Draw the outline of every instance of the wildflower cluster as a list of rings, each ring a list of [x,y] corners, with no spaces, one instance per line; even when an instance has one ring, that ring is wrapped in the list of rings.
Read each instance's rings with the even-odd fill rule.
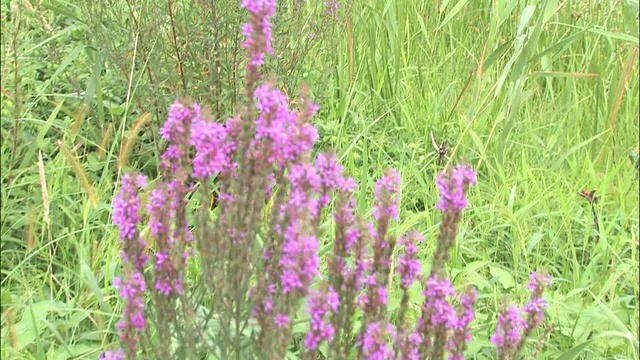
[[[475,290],[469,288],[459,296],[443,270],[455,238],[462,210],[467,207],[466,188],[476,182],[476,172],[464,164],[438,174],[437,183],[441,195],[437,207],[443,215],[431,272],[423,273],[418,246],[425,238],[414,229],[397,238],[390,230],[399,217],[401,175],[394,169],[387,170],[375,184],[371,217],[357,214],[354,196],[358,188],[331,151],[312,154],[319,134],[310,121],[318,109],[302,87],[297,109],[290,108],[288,99],[276,86],[273,78],[261,83],[260,67],[266,54],[272,51],[270,19],[275,15],[275,0],[243,0],[242,4],[249,12],[249,20],[242,29],[248,59],[245,83],[246,106],[222,124],[211,119],[206,109],[192,101],[176,99],[159,134],[169,143],[161,159],[162,175],[150,192],[146,204],[147,224],[156,249],[148,256],[145,243],[138,231],[142,206],[138,193],[147,185],[142,176],[124,175],[120,194],[114,199],[114,222],[119,228],[123,246],[124,276],[115,282],[126,304],[118,328],[123,349],[103,353],[103,359],[135,358],[138,353],[153,353],[159,358],[198,358],[198,352],[265,358],[283,358],[295,336],[294,324],[301,302],[306,298],[309,330],[303,337],[304,356],[315,360],[322,342],[329,344],[330,358],[396,359],[449,358],[462,360],[467,342],[471,340],[470,324],[474,318]],[[525,337],[542,322],[545,303],[540,294],[549,279],[538,275],[532,277],[533,299],[523,308],[526,320],[501,315],[493,341],[500,352],[519,350]],[[326,259],[326,277],[319,252],[325,234],[321,226],[324,214],[332,211],[334,225],[333,246]],[[190,195],[199,193],[202,200],[215,190],[220,195],[213,213],[203,204],[193,218],[186,212]],[[423,286],[423,298],[418,321],[408,321],[410,287]],[[393,268],[403,295],[395,322],[388,313],[388,296],[394,289]],[[200,272],[195,279],[186,279],[187,261],[195,261]],[[360,327],[353,326],[360,311],[363,315]],[[403,250],[394,262],[394,251]]]
[[[123,261],[123,277],[116,277],[113,284],[120,292],[125,304],[121,320],[116,325],[120,333],[120,340],[128,357],[132,357],[136,354],[140,333],[145,330],[146,324],[143,295],[146,290],[146,283],[142,274],[147,261],[145,240],[140,236],[137,228],[140,221],[140,211],[141,205],[138,193],[146,184],[146,178],[139,176],[125,175],[122,179],[122,187],[120,193],[114,200],[113,222],[119,228],[120,236],[123,241],[122,257]],[[119,356],[124,351],[118,351],[115,356]]]
[[[495,345],[498,351],[499,359],[513,359],[520,351],[524,345],[524,343],[530,333],[541,324],[544,318],[544,311],[547,306],[546,300],[542,296],[545,287],[551,285],[551,278],[546,275],[534,272],[530,274],[530,281],[528,286],[532,293],[529,302],[523,306],[521,311],[515,304],[511,304],[498,315],[498,320],[496,328],[491,338],[491,342]]]

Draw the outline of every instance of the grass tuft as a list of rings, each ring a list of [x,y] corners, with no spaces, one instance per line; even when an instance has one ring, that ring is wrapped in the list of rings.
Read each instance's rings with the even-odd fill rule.
[[[70,149],[63,141],[59,140],[56,142],[62,154],[69,164],[72,170],[83,189],[89,200],[89,202],[94,208],[99,204],[99,198],[97,193],[89,178],[84,166],[81,162],[74,150]]]

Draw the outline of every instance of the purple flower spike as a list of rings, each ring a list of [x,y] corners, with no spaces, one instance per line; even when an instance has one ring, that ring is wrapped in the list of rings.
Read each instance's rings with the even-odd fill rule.
[[[444,211],[450,210],[455,211],[460,211],[468,207],[468,202],[465,193],[465,186],[475,184],[477,177],[475,170],[467,165],[460,165],[459,163],[453,171],[447,172],[440,172],[437,176],[437,185],[440,192],[440,198],[437,204],[437,209]]]
[[[287,234],[282,252],[282,256],[281,263],[283,267],[281,277],[282,289],[285,294],[294,291],[299,291],[303,294],[306,294],[309,285],[311,281],[318,273],[320,260],[317,254],[318,245],[318,241],[316,237],[312,235],[302,236],[300,237],[294,234]]]
[[[547,275],[541,273],[535,272],[530,273],[530,281],[528,285],[529,289],[535,294],[541,294],[545,287],[551,286],[551,277]]]
[[[362,347],[363,359],[370,360],[382,360],[393,359],[393,351],[388,343],[388,338],[394,336],[394,327],[391,323],[381,325],[379,322],[374,322],[369,325],[366,332],[364,334],[362,341]]]
[[[309,297],[308,309],[310,316],[310,329],[305,339],[305,346],[310,350],[317,348],[318,344],[323,340],[331,341],[334,334],[334,328],[332,324],[327,321],[328,314],[334,313],[338,310],[339,300],[338,294],[331,287],[326,291],[321,292],[317,291],[312,291]]]
[[[188,156],[186,147],[182,145],[187,142],[189,135],[189,131],[191,124],[191,120],[194,114],[190,108],[180,103],[179,99],[176,99],[174,103],[170,107],[167,119],[159,132],[161,136],[169,142],[168,146],[161,158],[161,166],[165,171],[176,172],[180,167],[180,162]],[[199,111],[199,106],[194,103],[194,110]]]
[[[527,322],[526,326],[527,330],[531,330],[537,327],[541,324],[544,319],[544,310],[548,307],[546,300],[541,297],[533,297],[528,303],[523,306],[523,312],[528,315],[527,318]]]
[[[551,277],[542,273],[534,272],[530,274],[530,282],[528,286],[532,292],[531,300],[523,307],[523,311],[527,316],[527,330],[531,330],[541,324],[544,318],[544,311],[548,306],[546,301],[542,296],[545,287],[551,286]]]
[[[456,316],[454,308],[449,302],[447,297],[455,295],[455,290],[451,282],[448,278],[440,278],[437,274],[433,274],[427,279],[424,292],[425,298],[425,302],[422,307],[426,309],[428,314],[430,314],[430,325],[434,327],[443,326],[450,329],[456,322]]]
[[[225,127],[218,123],[199,118],[195,118],[191,128],[190,144],[196,149],[196,153],[193,163],[193,174],[195,178],[203,179],[227,169],[231,161],[230,154],[234,148],[235,144],[227,140],[227,131]]]
[[[412,331],[406,338],[398,339],[396,340],[398,352],[396,359],[399,360],[420,360],[419,347],[422,341],[422,337],[418,331]],[[400,334],[400,332],[397,333]]]
[[[135,236],[137,232],[137,226],[141,219],[139,214],[140,206],[140,200],[137,194],[140,189],[146,186],[146,178],[142,175],[134,176],[130,174],[125,174],[122,179],[122,187],[120,192],[115,198],[113,204],[114,209],[113,216],[113,223],[118,226],[122,240],[132,240]]]
[[[375,183],[374,196],[376,203],[373,209],[373,215],[374,219],[378,220],[384,217],[398,220],[398,208],[400,185],[401,181],[400,176],[395,169],[391,168]],[[384,201],[383,198],[388,196],[390,201]]]
[[[339,5],[339,1],[337,0],[328,0],[323,4],[325,5],[326,15],[333,18],[334,23],[337,23],[339,19],[338,10]]]
[[[146,289],[145,281],[141,273],[147,263],[146,243],[139,235],[137,228],[140,218],[139,212],[141,205],[138,193],[146,184],[146,179],[143,175],[134,176],[128,173],[122,177],[122,187],[120,192],[114,200],[113,222],[119,227],[123,248],[122,252],[124,272],[122,278],[118,277],[114,278],[114,286],[120,290],[120,296],[125,300],[125,305],[121,319],[116,326],[119,331],[121,342],[127,345],[126,354],[135,354],[138,338],[137,333],[145,329],[144,304],[143,296]],[[119,355],[111,352],[106,355],[117,359]]]
[[[496,328],[494,334],[490,337],[491,342],[495,345],[499,352],[509,352],[517,347],[522,335],[522,333],[526,325],[525,321],[521,316],[519,309],[514,303],[507,308],[505,312],[499,314]]]
[[[141,205],[138,193],[146,184],[146,178],[140,174],[136,176],[129,174],[125,174],[122,179],[122,187],[119,193],[115,198],[113,202],[113,223],[118,226],[123,244],[122,256],[124,261],[131,263],[137,271],[142,271],[147,261],[146,246],[144,239],[139,236],[137,227],[141,220],[139,212]]]
[[[266,52],[272,52],[272,33],[270,19],[275,13],[276,0],[243,0],[241,6],[249,11],[252,15],[249,23],[245,23],[242,28],[242,33],[245,37],[245,41],[241,45],[248,50],[251,61],[251,65],[256,66],[261,66],[264,62],[264,57]]]
[[[100,355],[97,360],[125,360],[125,356],[123,351],[121,348],[115,351],[109,350],[102,353]]]
[[[277,314],[275,320],[275,324],[279,327],[277,328],[282,328],[286,327],[289,323],[289,316],[286,314],[285,314],[279,313],[281,314]]]
[[[403,288],[408,289],[415,281],[419,280],[422,275],[422,268],[421,263],[417,257],[418,249],[417,243],[424,241],[424,239],[421,234],[416,231],[414,231],[398,239],[399,245],[404,245],[405,249],[404,253],[399,257],[397,270],[400,276]]]
[[[138,337],[137,333],[145,329],[146,322],[144,314],[145,305],[143,296],[146,289],[144,280],[140,272],[134,272],[123,279],[116,277],[114,280],[114,287],[120,290],[120,296],[126,301],[121,320],[116,325],[120,335],[120,339],[122,343],[127,345],[127,354],[135,354],[138,341]]]
[[[453,326],[453,334],[448,338],[447,345],[447,349],[450,351],[449,360],[464,360],[464,351],[468,342],[472,340],[472,335],[469,326],[475,317],[474,306],[476,302],[477,294],[476,290],[472,289],[468,289],[466,293],[463,294],[460,300],[462,307]]]

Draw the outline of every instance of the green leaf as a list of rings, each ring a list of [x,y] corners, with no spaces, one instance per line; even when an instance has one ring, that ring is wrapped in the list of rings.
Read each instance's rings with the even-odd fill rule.
[[[528,5],[522,12],[518,26],[516,34],[516,36],[521,36],[524,31],[525,28],[528,24],[532,18],[535,10],[535,6],[533,5]]]
[[[81,265],[82,274],[84,279],[86,283],[93,292],[99,305],[101,310],[105,313],[113,313],[109,306],[104,300],[104,295],[93,273],[87,263],[83,262]]]
[[[78,45],[70,52],[60,64],[60,65],[56,71],[52,76],[51,79],[55,79],[73,62],[84,49],[86,47],[83,45]]]
[[[563,353],[556,359],[558,360],[569,360],[573,359],[577,356],[585,349],[596,339],[593,338],[589,340],[588,340],[577,345]]]
[[[101,74],[103,70],[104,64],[105,52],[104,50],[97,53],[93,67],[91,75],[89,79],[86,87],[84,101],[88,103],[93,103],[93,99],[97,89]]]
[[[70,18],[81,23],[82,21],[75,13],[70,11],[68,8],[72,6],[76,8],[74,10],[78,11],[78,7],[73,3],[67,3],[69,2],[62,3],[56,0],[49,0],[41,4],[44,8],[50,10],[56,14],[59,14]]]
[[[437,32],[438,31],[452,20],[465,5],[467,4],[468,0],[460,0],[447,14],[442,22],[438,27],[436,31]]]
[[[638,341],[624,323],[598,298],[589,289],[589,292],[600,309],[606,316],[609,321],[610,321],[622,336],[628,340],[633,347],[637,354],[638,350],[639,352],[640,346]]]
[[[44,139],[51,127],[53,126],[58,114],[60,111],[64,103],[64,100],[61,100],[54,109],[49,116],[46,122],[43,123],[41,127],[37,137],[33,143],[33,146],[29,146],[29,151],[24,157],[20,165],[20,169],[24,169],[30,166],[34,166],[37,162],[35,155],[37,150],[40,149]]]
[[[503,287],[503,288],[507,290],[515,286],[516,283],[511,271],[499,267],[494,265],[489,265],[490,274],[492,275],[493,279],[497,280]]]
[[[506,42],[499,46],[488,55],[482,65],[483,65],[482,68],[483,72],[490,68],[496,61],[504,55],[512,43],[511,41],[507,42]]]

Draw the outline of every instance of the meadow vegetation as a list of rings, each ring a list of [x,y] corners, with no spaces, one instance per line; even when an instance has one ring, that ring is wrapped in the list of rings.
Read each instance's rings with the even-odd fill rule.
[[[351,358],[413,358],[412,353],[441,358],[445,350],[477,359],[511,358],[499,334],[514,311],[508,304],[522,304],[531,326],[519,324],[528,336],[514,343],[524,358],[569,359],[638,359],[639,328],[638,47],[638,2],[633,0],[435,1],[405,0],[279,1],[271,21],[271,46],[257,33],[260,1],[128,1],[2,1],[1,158],[1,291],[2,325],[0,357],[12,359],[97,359],[105,350],[144,351],[149,358],[220,358],[273,357],[338,359],[351,349]],[[433,309],[446,309],[456,321],[440,324],[431,317],[433,344],[421,347],[409,330]],[[137,328],[132,315],[146,304],[147,327]],[[134,296],[144,282],[149,293],[138,302],[122,294],[123,287]],[[331,315],[341,304],[354,304],[345,317]],[[424,295],[454,305],[428,305]]]

